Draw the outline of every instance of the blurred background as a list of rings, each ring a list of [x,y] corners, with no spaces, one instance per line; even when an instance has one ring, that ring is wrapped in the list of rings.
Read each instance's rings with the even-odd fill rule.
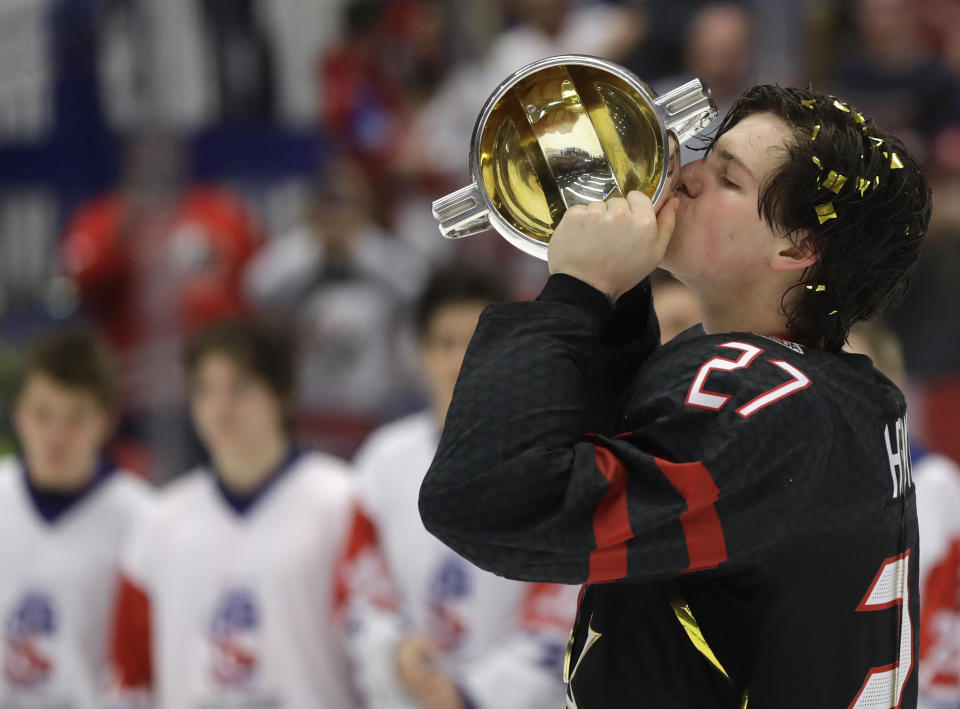
[[[125,410],[112,455],[121,463],[161,483],[185,470],[201,456],[185,414],[179,363],[183,341],[197,328],[236,314],[262,314],[296,335],[300,364],[300,433],[305,442],[348,457],[372,428],[424,405],[423,387],[417,379],[409,307],[433,267],[459,260],[498,270],[519,299],[534,296],[547,276],[545,263],[523,255],[492,234],[456,242],[443,241],[430,215],[430,201],[468,183],[467,154],[473,122],[486,96],[512,71],[537,58],[563,52],[589,53],[619,61],[662,92],[696,75],[706,80],[723,111],[747,85],[770,82],[804,85],[835,93],[904,138],[925,164],[935,195],[935,212],[913,290],[890,320],[905,346],[913,428],[931,447],[960,458],[960,0],[625,0],[605,2],[562,0],[0,0],[0,407],[8,408],[18,347],[34,334],[78,320],[93,322],[107,336],[121,362]],[[13,446],[5,414],[0,446]]]

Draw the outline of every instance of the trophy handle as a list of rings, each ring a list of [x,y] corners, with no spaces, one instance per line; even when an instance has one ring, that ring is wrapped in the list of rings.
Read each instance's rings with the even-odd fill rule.
[[[432,214],[439,222],[439,228],[445,238],[459,238],[472,235],[490,228],[489,212],[484,200],[484,194],[475,182],[433,202],[432,207]]]
[[[680,144],[684,143],[709,124],[718,113],[717,109],[711,97],[709,87],[699,79],[694,79],[656,98],[655,104],[660,112],[667,130],[675,133]]]

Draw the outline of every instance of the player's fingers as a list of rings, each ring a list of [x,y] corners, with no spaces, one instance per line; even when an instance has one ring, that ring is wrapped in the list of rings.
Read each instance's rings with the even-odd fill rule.
[[[588,212],[601,212],[606,211],[607,207],[604,202],[600,201],[595,201],[587,204],[586,208]]]
[[[679,202],[679,198],[672,196],[660,211],[657,217],[658,230],[657,239],[657,245],[661,250],[665,250],[673,234],[676,224],[676,215]]]
[[[627,194],[626,199],[632,212],[637,213],[654,212],[653,205],[648,196],[639,190],[633,190]]]
[[[609,199],[605,202],[608,213],[617,213],[629,211],[630,207],[628,202],[624,198],[614,197]]]

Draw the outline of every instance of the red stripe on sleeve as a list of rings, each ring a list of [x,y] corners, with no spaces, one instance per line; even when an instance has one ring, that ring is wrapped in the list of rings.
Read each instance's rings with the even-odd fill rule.
[[[152,687],[151,636],[150,603],[147,593],[125,576],[121,575],[119,580],[111,646],[115,682],[123,689],[148,689]]]
[[[591,552],[589,559],[589,576],[586,583],[597,583],[624,578],[627,574],[627,548],[626,541],[634,536],[629,520],[627,498],[627,470],[619,459],[608,449],[596,445],[595,454],[597,466],[609,483],[608,489],[595,510],[593,520],[593,528],[597,549]]]
[[[688,509],[678,517],[685,536],[689,560],[688,570],[697,570],[714,568],[727,559],[727,551],[722,528],[715,505],[719,492],[715,482],[707,469],[699,462],[678,464],[655,458],[656,463],[664,475],[685,500]]]

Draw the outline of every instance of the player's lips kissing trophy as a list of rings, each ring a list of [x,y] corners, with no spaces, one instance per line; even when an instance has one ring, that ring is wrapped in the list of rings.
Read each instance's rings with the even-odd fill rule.
[[[641,190],[659,207],[672,195],[679,170],[679,146],[705,127],[718,113],[707,86],[697,78],[659,97],[632,73],[612,62],[589,56],[561,55],[534,62],[505,79],[487,100],[475,124],[470,153],[472,184],[432,203],[443,236],[459,239],[492,227],[517,248],[546,260],[549,239],[567,208]]]

